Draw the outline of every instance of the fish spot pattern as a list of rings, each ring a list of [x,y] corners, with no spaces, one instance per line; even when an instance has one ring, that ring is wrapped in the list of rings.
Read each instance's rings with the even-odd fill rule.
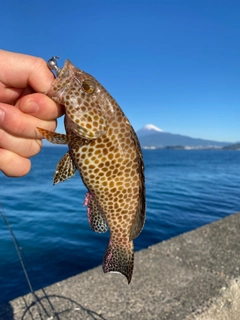
[[[87,207],[89,223],[94,231],[103,232],[110,228],[111,238],[103,262],[103,272],[119,272],[125,275],[130,283],[132,275],[134,257],[132,240],[141,232],[145,219],[145,192],[144,169],[142,154],[138,139],[130,123],[117,103],[99,82],[92,76],[75,67],[68,59],[59,75],[55,80],[48,95],[52,98],[65,106],[66,111],[65,122],[67,141],[69,148],[69,154],[85,185],[88,190],[84,203]],[[62,169],[58,167],[58,171]]]

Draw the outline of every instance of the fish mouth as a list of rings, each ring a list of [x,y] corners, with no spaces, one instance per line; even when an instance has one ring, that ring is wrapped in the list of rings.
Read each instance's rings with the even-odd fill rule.
[[[64,79],[65,78],[70,77],[74,74],[74,70],[75,68],[71,62],[70,60],[66,60],[63,67],[57,77],[58,78]]]

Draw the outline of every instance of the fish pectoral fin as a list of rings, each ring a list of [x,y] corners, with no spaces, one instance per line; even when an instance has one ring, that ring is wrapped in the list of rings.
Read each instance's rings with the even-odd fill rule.
[[[62,134],[54,132],[41,128],[37,127],[37,129],[42,135],[45,139],[54,144],[68,144],[67,136],[64,134]]]
[[[103,266],[103,269],[104,273],[111,272],[121,273],[123,275],[128,279],[128,285],[131,281],[133,271],[134,261],[134,252],[133,241],[127,241],[122,243],[113,241],[110,237],[110,241],[104,257],[102,268]]]
[[[71,120],[76,123],[77,125],[78,126],[73,129],[75,133],[81,136],[82,138],[92,140],[90,139],[95,139],[106,132],[107,130],[107,121],[101,111],[97,110],[91,111],[84,113],[77,119],[76,120],[77,122],[73,121],[76,119]]]
[[[87,214],[89,223],[93,231],[97,232],[102,233],[106,232],[108,229],[108,225],[107,220],[105,216],[93,195],[89,192],[88,192],[85,197],[84,205],[87,206]]]
[[[53,183],[54,185],[58,183],[63,182],[68,179],[72,178],[75,174],[76,170],[76,168],[72,159],[68,151],[61,159],[57,165],[53,180]]]

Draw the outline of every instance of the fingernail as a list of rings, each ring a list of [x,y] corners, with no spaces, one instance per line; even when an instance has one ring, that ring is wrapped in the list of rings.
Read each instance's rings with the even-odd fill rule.
[[[39,109],[39,105],[34,101],[28,101],[30,102],[26,103],[26,106],[25,104],[22,111],[26,113],[37,113]]]
[[[0,124],[4,121],[5,113],[0,107]]]

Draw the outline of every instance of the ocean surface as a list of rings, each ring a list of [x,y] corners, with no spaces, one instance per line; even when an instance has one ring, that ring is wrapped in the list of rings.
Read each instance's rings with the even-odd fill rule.
[[[78,174],[73,178],[61,184],[52,186],[52,179],[57,162],[66,151],[66,147],[44,147],[39,155],[32,158],[32,168],[30,174],[22,178],[8,178],[0,173],[0,210],[3,210],[27,260],[26,267],[34,290],[67,278],[101,264],[108,242],[109,234],[98,234],[93,232],[89,226],[86,215],[86,208],[82,206],[86,190]],[[147,196],[147,217],[144,229],[140,235],[135,241],[135,250],[139,250],[234,213],[240,211],[240,151],[160,150],[144,150],[145,171]],[[4,221],[0,215],[0,303],[13,299],[30,291],[22,269],[9,231]]]

